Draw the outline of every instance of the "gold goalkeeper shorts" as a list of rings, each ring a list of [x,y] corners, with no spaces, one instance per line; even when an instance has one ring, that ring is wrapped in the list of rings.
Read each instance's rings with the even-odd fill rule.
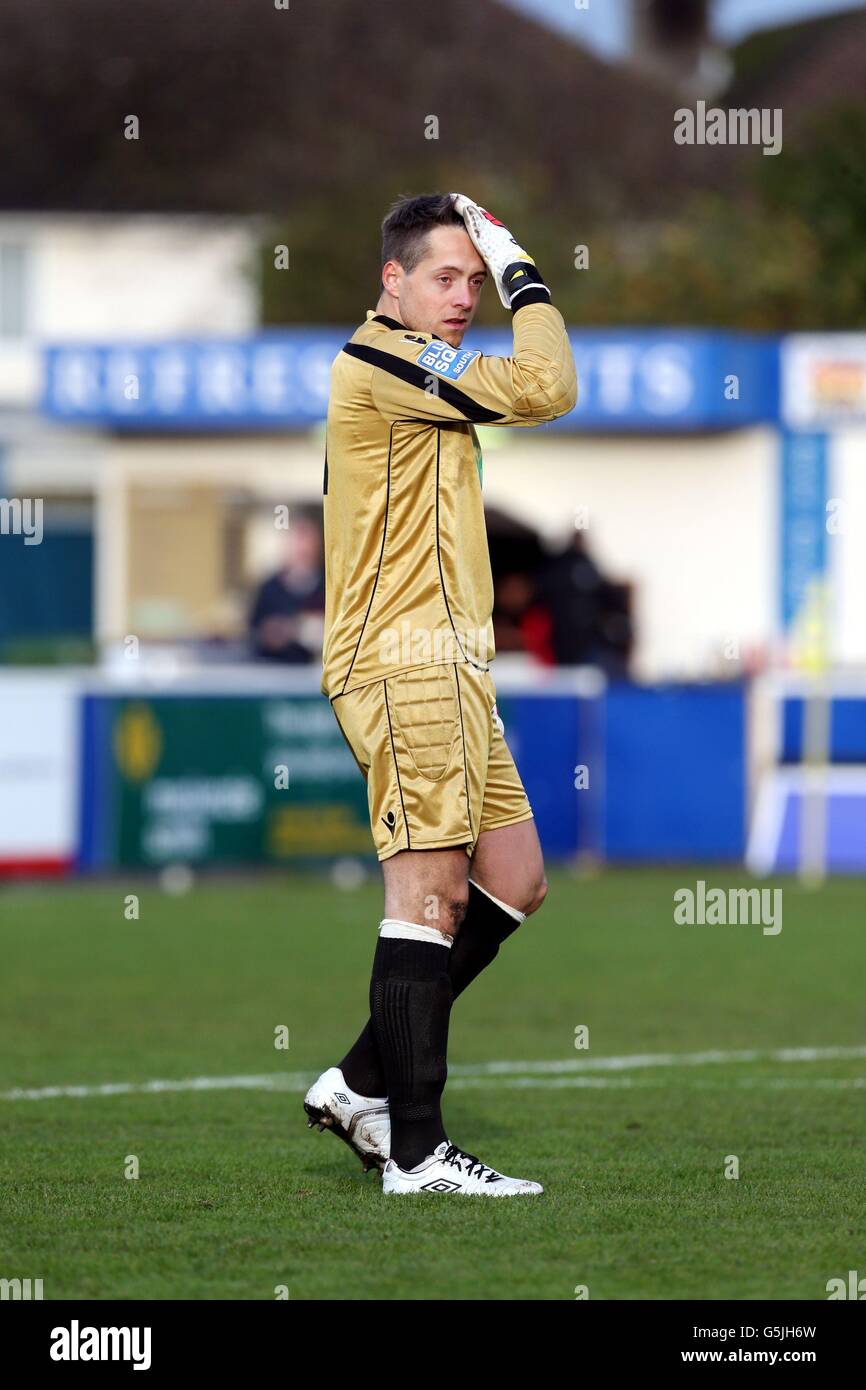
[[[532,809],[497,719],[495,686],[489,673],[465,662],[418,667],[333,698],[332,709],[366,781],[372,833],[380,861],[404,850],[465,846],[471,856],[481,832],[532,818]]]

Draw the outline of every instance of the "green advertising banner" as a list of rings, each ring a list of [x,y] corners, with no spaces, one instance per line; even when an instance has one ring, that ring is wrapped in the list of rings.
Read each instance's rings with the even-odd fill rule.
[[[344,855],[370,856],[374,854],[368,819],[366,785],[327,702],[322,697],[204,696],[179,695],[147,697],[90,696],[85,717],[85,859],[91,867],[283,863]]]

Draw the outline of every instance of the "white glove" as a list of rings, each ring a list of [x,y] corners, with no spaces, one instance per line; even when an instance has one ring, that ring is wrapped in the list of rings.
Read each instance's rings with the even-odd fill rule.
[[[536,292],[533,299],[545,298],[549,300],[550,294],[531,256],[523,249],[505,226],[488,212],[465,195],[453,192],[451,196],[455,209],[462,218],[467,231],[476,249],[485,261],[494,278],[499,296],[504,306],[510,309],[520,307],[520,295],[531,288]]]

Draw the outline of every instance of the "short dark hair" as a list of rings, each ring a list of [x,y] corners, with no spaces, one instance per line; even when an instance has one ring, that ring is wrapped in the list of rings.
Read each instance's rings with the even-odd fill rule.
[[[463,219],[455,209],[449,194],[429,194],[410,197],[402,197],[394,203],[382,224],[382,268],[390,260],[396,260],[407,274],[413,271],[425,254],[427,236],[434,226],[464,226]]]

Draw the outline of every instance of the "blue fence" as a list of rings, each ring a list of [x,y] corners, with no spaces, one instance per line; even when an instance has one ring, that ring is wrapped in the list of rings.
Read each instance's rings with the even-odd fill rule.
[[[193,796],[201,824],[199,857],[208,863],[244,862],[255,847],[251,863],[372,853],[364,785],[324,700],[280,690],[277,680],[269,695],[244,695],[214,688],[208,695],[160,697],[152,690],[87,696],[82,700],[79,867],[109,869],[121,863],[166,862],[189,855],[189,817],[170,810],[179,796]],[[588,854],[611,862],[742,861],[746,839],[745,688],[739,684],[650,688],[622,684],[593,695],[516,689],[497,691],[507,738],[527,790],[546,856],[555,861]],[[219,822],[219,788],[244,781],[249,824]],[[283,759],[294,768],[292,790],[273,794],[273,767]],[[204,749],[189,735],[190,719],[196,731],[209,727]],[[270,728],[292,730],[291,749],[282,734]],[[185,701],[199,704],[194,715],[181,707]]]

